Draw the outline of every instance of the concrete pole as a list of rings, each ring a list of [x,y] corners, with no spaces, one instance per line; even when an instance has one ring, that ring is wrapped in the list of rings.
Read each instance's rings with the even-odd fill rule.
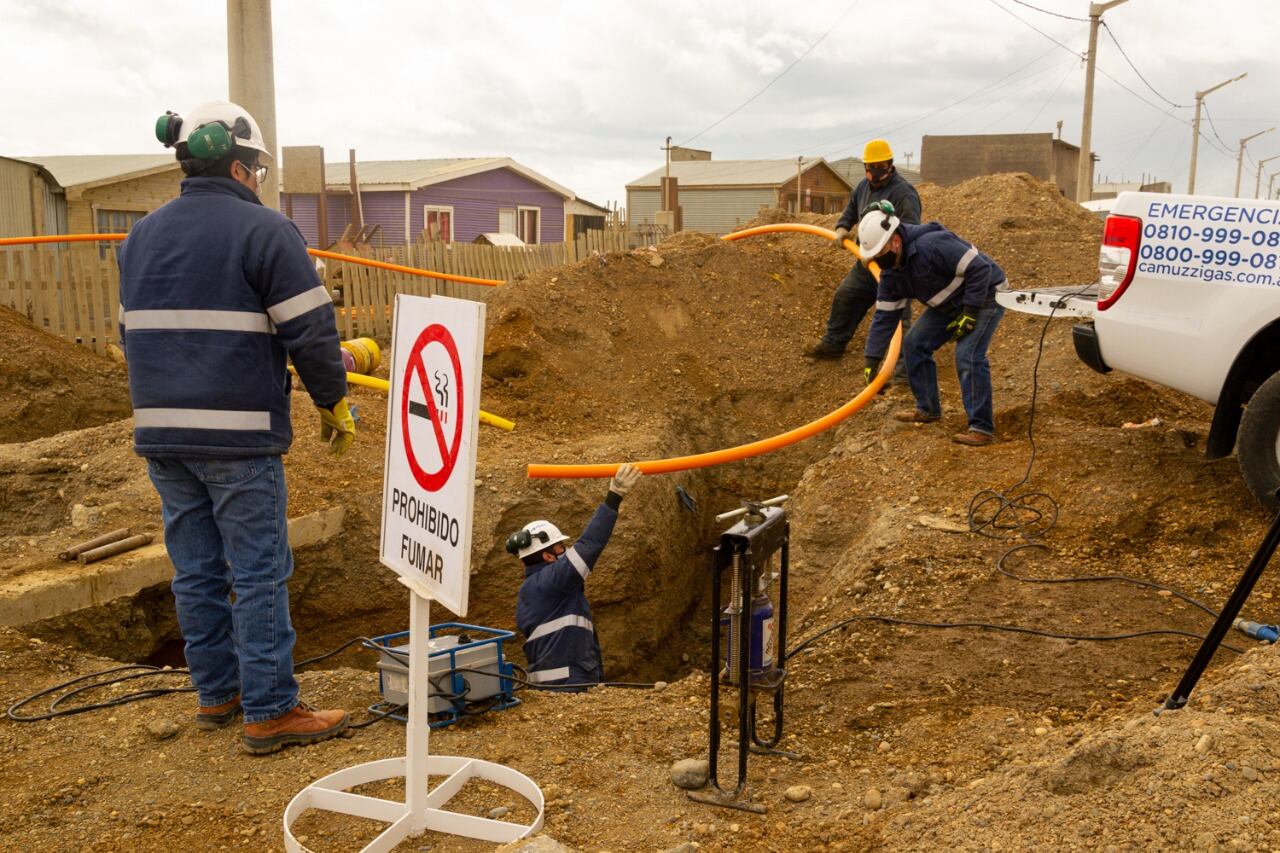
[[[1091,3],[1089,9],[1090,29],[1086,67],[1086,76],[1077,183],[1077,201],[1082,202],[1091,199],[1091,133],[1098,30],[1103,12],[1128,0],[1109,0],[1109,2]]]
[[[257,121],[272,159],[266,180],[260,188],[260,197],[264,205],[279,210],[279,187],[280,161],[277,141],[273,57],[271,0],[227,0],[227,33],[230,100],[245,108]]]
[[[1280,155],[1276,155],[1258,161],[1255,184],[1255,193],[1254,198],[1256,199],[1260,197],[1261,185],[1261,175],[1265,164],[1280,157]]]
[[[1244,156],[1246,146],[1249,141],[1271,131],[1275,130],[1275,126],[1268,129],[1240,139],[1237,160],[1237,170],[1234,193],[1234,197],[1240,197],[1240,188]]]
[[[1195,110],[1193,124],[1193,141],[1191,151],[1191,158],[1188,183],[1188,194],[1194,194],[1198,151],[1198,141],[1200,136],[1201,109],[1204,98],[1209,94],[1231,83],[1242,79],[1247,76],[1246,72],[1202,91],[1195,91]]]
[[[1268,200],[1273,198],[1274,196],[1273,192],[1276,173],[1272,173],[1269,179],[1268,188],[1266,197]]]
[[[797,157],[797,178],[796,193],[797,197],[796,204],[796,214],[798,215],[802,210],[802,195],[801,186],[803,166],[803,155]]]

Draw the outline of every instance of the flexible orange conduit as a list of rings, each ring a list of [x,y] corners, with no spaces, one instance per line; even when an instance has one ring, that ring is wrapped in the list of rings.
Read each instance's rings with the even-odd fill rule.
[[[498,286],[504,283],[499,280],[493,280],[433,271],[321,250],[308,248],[308,253],[315,257],[341,261],[418,276],[483,286]],[[127,234],[77,234],[8,238],[0,238],[0,247],[20,245],[30,245],[100,241],[120,241],[126,239]]]
[[[901,349],[902,329],[899,323],[880,369],[869,385],[841,407],[812,422],[778,435],[734,447],[686,456],[637,462],[637,467],[646,474],[671,473],[689,469],[713,466],[765,454],[805,440],[838,424],[863,408],[875,397],[891,376]],[[620,463],[576,465],[530,464],[526,474],[531,478],[601,478],[613,476]],[[720,239],[732,241],[763,234],[786,232],[807,233],[834,241],[835,233],[828,229],[801,223],[781,223],[756,227],[728,234]],[[846,239],[843,246],[856,255],[857,249],[855,242]],[[872,262],[867,266],[878,281],[880,268]]]

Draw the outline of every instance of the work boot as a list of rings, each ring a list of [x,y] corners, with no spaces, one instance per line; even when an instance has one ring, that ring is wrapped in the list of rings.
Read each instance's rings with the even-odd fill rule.
[[[842,349],[838,349],[830,346],[821,340],[816,344],[804,351],[804,357],[823,360],[837,360],[843,357],[846,352]]]
[[[974,447],[984,447],[994,443],[994,437],[989,434],[972,430],[963,433],[959,433],[952,436],[953,442],[964,445]]]
[[[931,423],[940,420],[940,416],[934,416],[928,415],[916,409],[902,410],[894,413],[892,417],[897,421],[907,423]]]
[[[241,697],[237,696],[227,702],[213,706],[198,706],[195,716],[196,727],[203,730],[215,730],[227,726],[242,712]]]
[[[348,726],[349,718],[345,710],[315,710],[305,703],[300,703],[292,709],[279,717],[262,722],[245,724],[242,742],[245,750],[252,754],[267,754],[275,752],[288,745],[297,744],[306,745],[331,738],[342,732]]]

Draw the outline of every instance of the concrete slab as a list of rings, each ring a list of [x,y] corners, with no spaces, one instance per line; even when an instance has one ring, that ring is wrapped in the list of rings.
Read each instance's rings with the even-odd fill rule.
[[[162,544],[158,543],[94,564],[84,565],[74,562],[20,576],[0,585],[0,626],[17,626],[103,604],[117,598],[134,594],[148,587],[169,582],[173,575],[173,567]],[[290,545],[296,549],[327,541],[341,532],[345,514],[345,507],[335,507],[288,520]]]

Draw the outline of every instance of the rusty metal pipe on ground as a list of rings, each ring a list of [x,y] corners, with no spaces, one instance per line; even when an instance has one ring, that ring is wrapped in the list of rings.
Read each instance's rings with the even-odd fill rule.
[[[130,528],[120,528],[99,536],[72,546],[58,555],[59,559],[63,561],[75,561],[82,553],[113,543],[126,539],[130,536]]]
[[[81,564],[88,564],[151,544],[154,538],[148,534],[140,534],[105,545],[79,554],[77,558]]]

